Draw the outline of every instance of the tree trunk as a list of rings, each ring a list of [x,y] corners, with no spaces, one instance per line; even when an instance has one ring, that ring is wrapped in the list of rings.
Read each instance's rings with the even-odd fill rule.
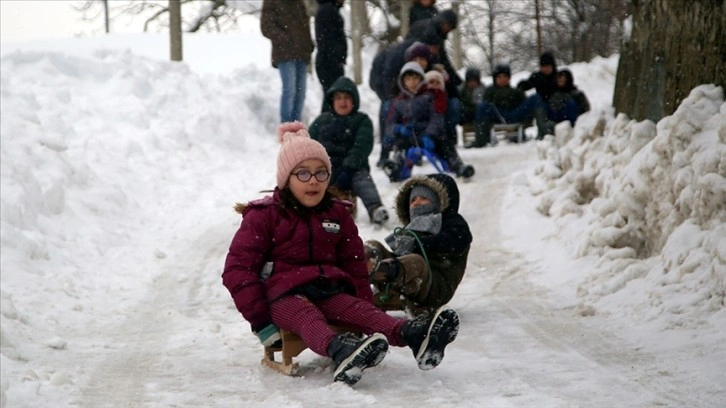
[[[400,35],[405,38],[408,33],[410,29],[409,25],[410,15],[410,10],[413,4],[412,0],[400,0],[401,8],[400,12],[401,16]]]
[[[105,32],[106,34],[110,33],[110,26],[109,11],[109,7],[108,0],[103,0],[104,18],[105,28]]]
[[[181,30],[181,4],[180,0],[169,0],[169,21],[170,43],[170,52],[172,61],[183,61],[182,31]]]
[[[722,87],[726,86],[726,0],[633,0],[632,32],[622,45],[614,90],[613,105],[617,113],[624,113],[636,120],[648,119],[655,121],[672,114],[694,87],[702,84],[713,83]]]
[[[350,6],[351,36],[352,49],[353,69],[354,82],[359,85],[363,82],[362,69],[362,58],[363,38],[368,32],[368,21],[366,5],[364,1],[351,1]]]
[[[451,43],[452,49],[452,54],[451,62],[454,68],[458,70],[462,67],[463,63],[461,39],[461,30],[457,29],[449,33],[452,39]],[[457,16],[460,16],[460,0],[456,0],[452,2],[452,9]]]

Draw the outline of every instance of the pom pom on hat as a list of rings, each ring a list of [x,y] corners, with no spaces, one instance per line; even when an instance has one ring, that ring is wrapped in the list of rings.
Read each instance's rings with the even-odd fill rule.
[[[287,122],[280,125],[277,130],[279,140],[282,145],[278,153],[276,181],[278,188],[282,189],[287,185],[290,175],[297,165],[306,160],[313,159],[317,159],[323,162],[328,172],[332,172],[332,167],[330,159],[323,145],[311,138],[304,124],[300,122]]]
[[[444,85],[445,81],[443,75],[439,72],[435,70],[432,70],[425,73],[425,80],[429,87],[429,88],[433,88],[437,89],[444,90]],[[434,79],[438,81],[438,86],[434,86],[429,82]]]

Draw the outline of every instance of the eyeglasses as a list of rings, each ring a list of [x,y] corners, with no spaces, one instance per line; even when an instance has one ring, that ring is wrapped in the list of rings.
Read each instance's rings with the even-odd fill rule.
[[[315,177],[318,182],[323,182],[329,179],[330,173],[326,170],[319,170],[314,173],[310,171],[306,170],[301,170],[296,173],[291,173],[298,178],[298,180],[302,182],[306,182],[310,181],[313,176]]]

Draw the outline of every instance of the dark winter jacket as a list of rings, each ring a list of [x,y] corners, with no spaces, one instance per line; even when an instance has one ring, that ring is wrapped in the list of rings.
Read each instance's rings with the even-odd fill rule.
[[[393,45],[385,51],[382,67],[382,71],[374,73],[372,70],[371,75],[375,74],[376,80],[379,85],[379,90],[386,98],[382,100],[392,99],[399,94],[398,81],[398,76],[401,69],[407,61],[404,59],[405,51],[417,40],[411,39],[407,39]]]
[[[303,0],[264,0],[261,13],[260,24],[262,35],[271,40],[272,46],[272,64],[276,69],[280,62],[296,60],[309,64],[314,47],[310,32],[310,25],[306,7]]]
[[[350,174],[362,169],[370,171],[368,159],[373,147],[373,129],[372,122],[368,115],[358,111],[360,101],[357,87],[353,81],[347,77],[340,77],[333,84],[326,93],[326,102],[331,105],[330,111],[319,115],[309,127],[309,132],[312,138],[320,142],[325,148],[331,160],[333,172],[330,180],[335,180],[340,171],[346,171]],[[332,108],[333,95],[337,92],[345,92],[353,96],[353,111],[347,116],[338,116]]]
[[[344,67],[347,55],[347,40],[345,35],[343,18],[339,12],[341,5],[337,0],[318,0],[319,5],[314,22],[317,53],[315,60],[316,73],[323,87],[327,89],[334,81],[344,74]]]
[[[437,15],[439,11],[438,10],[435,5],[435,0],[430,7],[425,7],[421,5],[419,0],[415,0],[413,5],[411,6],[409,14],[409,27],[413,25],[416,22],[422,20],[430,19]]]
[[[386,125],[385,134],[388,139],[396,139],[395,124],[405,125],[411,128],[414,136],[420,141],[420,136],[427,135],[435,139],[445,140],[444,124],[445,111],[441,109],[440,97],[444,97],[444,108],[445,106],[445,95],[441,92],[437,94],[428,89],[423,81],[416,92],[408,91],[403,84],[403,75],[407,66],[417,67],[423,77],[423,71],[417,63],[411,62],[402,69],[398,79],[400,93],[392,102],[386,118]],[[401,146],[407,146],[404,142]]]
[[[449,78],[446,84],[446,90],[449,98],[458,98],[458,88],[463,81],[456,70],[451,63],[446,50],[445,42],[448,36],[448,33],[443,32],[441,28],[443,23],[442,18],[442,14],[438,14],[436,17],[429,20],[420,20],[412,25],[406,38],[424,42],[424,39],[434,35],[439,37],[441,42],[438,55],[433,58],[433,64],[439,63],[443,65]]]
[[[523,90],[511,87],[512,86],[499,87],[495,85],[491,85],[486,88],[482,99],[493,104],[501,111],[512,111],[522,103],[526,100],[526,96]]]
[[[544,52],[540,58],[541,64],[545,63],[553,66],[552,74],[545,75],[539,70],[532,73],[528,79],[520,81],[517,85],[517,88],[526,91],[535,87],[537,94],[541,97],[543,101],[548,102],[550,97],[553,95],[557,88],[557,66],[553,55],[548,52]]]
[[[571,98],[575,103],[577,107],[577,114],[578,116],[590,110],[590,104],[588,99],[584,93],[574,85],[574,79],[570,69],[563,69],[558,72],[558,76],[563,76],[567,79],[564,87],[558,87],[556,92],[551,99],[550,103],[555,110],[558,105],[564,105],[564,100]]]
[[[365,300],[371,301],[372,297],[362,243],[356,225],[345,204],[328,196],[316,207],[311,209],[303,207],[296,201],[288,189],[280,190],[276,188],[273,195],[235,207],[243,216],[242,222],[230,245],[222,277],[223,283],[231,294],[237,308],[255,331],[271,323],[269,303],[287,294],[296,293],[307,285],[315,285],[319,287],[338,287]],[[262,273],[265,262],[273,262],[272,272],[268,277]]]
[[[469,123],[474,120],[477,105],[482,101],[485,88],[481,83],[480,70],[475,68],[467,68],[465,75],[465,82],[460,85],[459,89],[459,93],[461,101],[462,111],[462,124]],[[468,79],[476,79],[479,84],[474,88],[467,88]]]
[[[416,175],[405,182],[395,200],[397,216],[403,225],[407,225],[411,220],[409,211],[410,195],[412,189],[415,185],[424,184],[438,193],[442,211],[442,225],[439,233],[431,235],[419,234],[423,250],[417,242],[413,253],[423,254],[424,250],[432,272],[432,281],[430,291],[427,299],[420,306],[437,307],[447,303],[453,296],[465,272],[470,248],[473,238],[467,222],[458,212],[460,197],[458,188],[454,179],[442,172],[421,177]]]

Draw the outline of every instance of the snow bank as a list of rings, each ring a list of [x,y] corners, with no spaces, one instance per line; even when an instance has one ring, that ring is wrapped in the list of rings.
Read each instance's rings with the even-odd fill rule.
[[[709,314],[723,309],[726,295],[726,106],[722,89],[711,85],[704,85],[693,90],[674,114],[654,124],[650,121],[636,122],[620,114],[614,121],[608,122],[606,112],[592,112],[583,116],[573,131],[566,122],[557,126],[556,137],[549,137],[538,145],[538,154],[542,160],[536,167],[531,190],[538,198],[538,210],[556,221],[565,242],[574,242],[578,256],[596,256],[595,270],[579,284],[578,295],[584,302],[595,302],[615,313],[636,313],[647,319],[654,319],[666,311],[671,317],[664,320],[666,326],[702,324],[703,320],[691,318],[702,313]]]
[[[231,210],[232,191],[240,185],[223,176],[239,162],[217,159],[230,156],[226,151],[273,152],[277,105],[271,98],[259,98],[247,85],[239,88],[238,83],[279,82],[273,70],[244,69],[224,77],[204,77],[190,71],[188,65],[156,61],[124,51],[96,51],[85,57],[68,54],[30,51],[4,55],[2,61],[2,92],[0,102],[2,122],[2,199],[1,203],[2,275],[2,356],[24,360],[23,345],[41,348],[63,343],[56,333],[85,327],[101,316],[118,312],[139,302],[160,270],[155,266],[166,256],[169,236],[199,222],[199,216],[183,218],[191,196],[199,195],[194,204],[197,209],[214,208],[222,198],[215,192],[205,197],[205,191],[229,191],[224,207]],[[273,179],[272,164],[244,169],[250,178],[269,185]],[[209,171],[210,178],[200,177],[199,171]],[[160,215],[179,213],[178,223],[174,217]],[[172,197],[162,203],[154,197]]]

